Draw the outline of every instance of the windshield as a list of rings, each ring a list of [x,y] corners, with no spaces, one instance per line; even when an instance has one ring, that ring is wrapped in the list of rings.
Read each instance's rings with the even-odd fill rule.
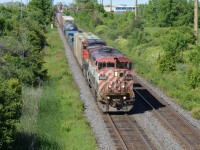
[[[131,70],[132,68],[132,63],[130,62],[117,62],[116,64],[116,68],[121,69],[127,69]],[[98,65],[98,70],[101,70],[105,68],[114,68],[115,67],[115,63],[111,62],[106,62],[108,63],[104,62],[99,62]]]
[[[130,62],[116,62],[116,68],[123,69],[130,69],[128,70],[132,69],[132,63]]]
[[[98,65],[98,70],[101,70],[105,68],[106,67],[106,63],[104,62],[99,62]]]
[[[104,62],[99,62],[98,65],[98,70],[101,70],[107,67],[108,68],[114,68],[115,66],[115,64],[111,62],[106,62],[108,63]]]

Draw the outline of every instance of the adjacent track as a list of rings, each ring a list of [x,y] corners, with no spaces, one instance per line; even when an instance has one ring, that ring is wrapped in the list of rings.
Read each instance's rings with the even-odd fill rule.
[[[150,150],[155,149],[155,146],[152,144],[151,143],[147,136],[145,135],[137,124],[134,118],[130,118],[127,114],[119,114],[113,113],[109,113],[105,115],[104,114],[104,119],[110,132],[113,139],[116,144],[117,150],[140,150],[138,149],[145,150]]]
[[[200,150],[200,132],[183,118],[176,112],[167,104],[156,95],[153,94],[149,88],[147,91],[147,87],[142,86],[139,82],[137,78],[134,78],[135,82],[134,91],[148,110],[152,112],[159,120],[172,134],[177,140],[184,149]]]

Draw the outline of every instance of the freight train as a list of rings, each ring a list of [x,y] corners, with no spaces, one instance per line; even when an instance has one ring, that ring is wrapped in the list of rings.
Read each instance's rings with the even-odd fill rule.
[[[131,60],[129,59],[118,50],[109,46],[106,46],[106,43],[97,36],[92,33],[88,32],[80,32],[77,27],[74,23],[74,19],[70,16],[66,16],[59,13],[58,14],[57,18],[61,28],[62,29],[67,41],[69,44],[76,58],[78,63],[82,70],[84,76],[96,100],[98,105],[103,112],[129,112],[132,108],[135,100],[135,96],[133,90],[133,73],[132,75],[133,64]]]

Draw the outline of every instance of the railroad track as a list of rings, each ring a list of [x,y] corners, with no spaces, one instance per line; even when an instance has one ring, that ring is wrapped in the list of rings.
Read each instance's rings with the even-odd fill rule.
[[[147,88],[140,84],[139,80],[135,77],[134,80],[135,84],[134,87],[134,91],[135,93],[146,108],[152,112],[158,119],[172,134],[184,149],[199,150],[200,150],[200,132],[183,118],[174,110],[167,104],[156,95],[149,89],[147,91]]]
[[[107,126],[112,138],[115,143],[117,150],[149,150],[156,149],[155,147],[148,138],[143,132],[136,122],[132,116],[130,119],[129,115],[120,113],[107,113],[109,114],[104,114],[104,120]]]

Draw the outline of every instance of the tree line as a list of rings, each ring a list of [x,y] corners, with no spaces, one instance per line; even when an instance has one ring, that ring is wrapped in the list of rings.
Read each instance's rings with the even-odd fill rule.
[[[12,148],[12,143],[13,143],[16,130],[16,125],[19,120],[21,114],[22,102],[22,87],[25,86],[34,86],[34,87],[42,85],[45,80],[47,80],[47,70],[43,67],[44,61],[44,49],[47,44],[45,34],[47,31],[47,26],[50,22],[53,11],[50,0],[33,0],[27,5],[23,5],[22,18],[20,12],[20,3],[13,5],[13,3],[4,4],[0,4],[0,60],[0,127],[0,149],[7,149]]]

